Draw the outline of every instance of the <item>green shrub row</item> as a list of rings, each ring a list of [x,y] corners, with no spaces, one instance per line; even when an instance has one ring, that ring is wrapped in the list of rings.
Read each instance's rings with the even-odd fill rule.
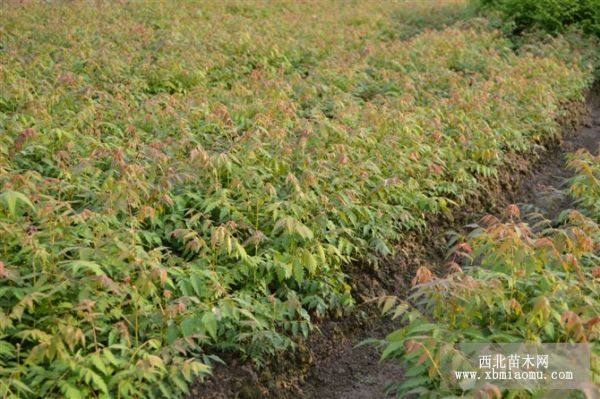
[[[515,33],[521,33],[528,30],[539,29],[552,33],[563,33],[573,27],[580,29],[584,32],[600,37],[600,0],[475,0],[485,9],[499,12],[502,18],[507,21],[509,28]]]
[[[507,153],[529,151],[558,132],[555,120],[562,102],[579,98],[591,75],[579,51],[565,39],[555,39],[533,53],[513,54],[508,41],[481,20],[438,32],[426,31],[405,42],[389,34],[400,22],[395,18],[403,4],[362,2],[338,4],[334,13],[328,4],[279,3],[259,5],[179,2],[50,4],[33,2],[1,8],[0,41],[0,397],[167,397],[180,395],[194,376],[207,374],[213,354],[231,350],[260,364],[265,356],[293,347],[293,336],[309,333],[312,319],[351,308],[353,302],[342,265],[355,261],[374,262],[390,253],[405,231],[423,228],[427,215],[450,214],[489,179],[495,179]]]

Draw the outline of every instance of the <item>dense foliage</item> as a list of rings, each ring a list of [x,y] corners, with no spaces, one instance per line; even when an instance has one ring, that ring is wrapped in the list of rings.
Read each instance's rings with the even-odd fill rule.
[[[553,33],[562,33],[573,26],[587,33],[596,35],[600,38],[600,0],[477,0],[486,10],[497,10],[517,34],[527,30],[538,29]]]
[[[600,155],[594,156],[585,150],[581,150],[575,154],[572,154],[569,161],[569,165],[576,173],[575,177],[571,179],[570,192],[571,196],[576,199],[583,209],[589,213],[589,216],[600,222]]]
[[[572,156],[571,164],[579,173],[572,179],[571,192],[580,200],[585,212],[591,212],[590,218],[577,211],[569,211],[560,227],[554,228],[545,220],[531,226],[520,220],[518,207],[512,205],[507,210],[505,220],[489,217],[464,240],[458,243],[451,252],[447,276],[439,279],[427,268],[418,269],[414,282],[415,289],[411,297],[396,308],[395,315],[406,320],[406,326],[386,337],[383,358],[394,358],[407,365],[406,380],[393,386],[399,396],[416,393],[423,397],[442,397],[452,394],[466,394],[440,370],[456,370],[462,357],[456,344],[464,342],[489,342],[590,343],[592,347],[592,377],[595,384],[600,383],[600,259],[598,253],[600,242],[598,174],[600,159],[584,151]],[[469,393],[481,397],[501,397],[501,390],[488,385],[479,391]],[[529,397],[528,393],[512,391],[513,397]],[[594,397],[593,387],[587,387],[586,397]]]
[[[407,230],[423,228],[427,215],[451,212],[479,189],[482,181],[495,178],[508,153],[530,151],[541,141],[556,134],[559,103],[580,97],[590,75],[576,48],[559,38],[532,53],[513,54],[509,43],[482,20],[436,32],[420,29],[417,16],[408,28],[403,26],[404,4],[362,2],[340,3],[333,13],[330,4],[275,3],[271,4],[163,2],[120,4],[97,2],[49,4],[37,2],[2,6],[0,29],[0,396],[5,397],[134,397],[175,396],[186,390],[186,382],[209,371],[210,355],[219,350],[232,350],[259,363],[264,355],[293,346],[290,336],[309,333],[311,317],[347,310],[353,304],[342,266],[354,260],[374,262],[392,252],[392,246]]]

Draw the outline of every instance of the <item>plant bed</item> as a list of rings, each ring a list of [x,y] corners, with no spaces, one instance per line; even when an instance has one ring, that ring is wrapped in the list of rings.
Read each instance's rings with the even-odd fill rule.
[[[433,218],[427,222],[428,232],[408,235],[396,248],[394,257],[386,259],[375,269],[362,265],[355,265],[349,269],[349,281],[353,282],[353,295],[358,305],[353,313],[342,318],[321,321],[317,325],[318,332],[312,334],[308,340],[299,342],[299,352],[271,359],[266,370],[255,369],[250,363],[242,364],[235,358],[226,362],[226,366],[217,366],[215,374],[206,381],[193,386],[190,398],[253,398],[266,397],[281,398],[312,397],[326,399],[380,397],[388,384],[402,377],[403,369],[400,365],[380,363],[380,352],[369,346],[355,347],[364,340],[383,337],[400,327],[401,321],[381,316],[381,310],[386,298],[404,298],[408,293],[416,270],[423,265],[439,273],[446,273],[445,259],[447,244],[447,232],[451,230],[464,232],[463,226],[489,213],[500,218],[508,204],[516,203],[532,203],[532,199],[540,195],[536,182],[550,178],[560,179],[565,177],[565,152],[578,148],[592,148],[598,141],[590,131],[590,110],[598,111],[599,92],[597,84],[585,96],[588,101],[571,101],[562,105],[559,119],[562,135],[546,142],[538,151],[527,154],[511,154],[512,161],[503,168],[497,181],[491,181],[451,219],[443,217]],[[562,172],[557,176],[553,173],[558,169]]]
[[[454,217],[467,210],[479,191],[481,202],[494,202],[494,191],[481,191],[511,175],[499,174],[510,164],[520,169],[512,154],[528,154],[560,134],[557,120],[561,103],[580,100],[590,77],[584,43],[569,37],[551,39],[531,51],[513,52],[509,41],[479,18],[436,31],[413,27],[396,37],[403,8],[396,4],[341,6],[335,14],[325,5],[286,3],[253,8],[240,4],[149,2],[137,8],[129,4],[79,3],[60,4],[26,3],[2,8],[0,63],[3,89],[0,93],[0,230],[1,234],[0,395],[8,397],[177,397],[186,392],[190,381],[207,376],[217,354],[231,353],[258,366],[293,349],[320,319],[347,315],[361,298],[352,294],[351,280],[383,270],[396,242],[427,233],[428,222]],[[369,282],[363,286],[367,297],[377,292]]]

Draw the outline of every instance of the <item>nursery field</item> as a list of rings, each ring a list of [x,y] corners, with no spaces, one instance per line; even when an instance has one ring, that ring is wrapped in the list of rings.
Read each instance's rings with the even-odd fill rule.
[[[294,349],[299,341],[315,333],[314,322],[351,313],[358,303],[347,272],[349,266],[371,268],[390,258],[408,234],[426,234],[431,220],[451,220],[477,202],[494,201],[487,190],[502,183],[515,159],[524,159],[560,138],[564,104],[581,103],[593,80],[594,44],[572,31],[518,48],[491,20],[475,16],[463,2],[154,2],[93,2],[51,3],[10,1],[0,5],[0,396],[4,398],[113,398],[182,397],[192,382],[207,376],[222,354],[231,354],[257,368],[266,367],[272,357]],[[581,173],[572,190],[598,222],[598,189],[584,179],[598,179],[597,157],[583,155],[572,163]],[[569,310],[587,320],[598,313],[597,269],[586,269],[579,278],[592,279]],[[598,227],[586,227],[573,249],[580,264],[597,263]],[[435,315],[462,310],[457,288],[455,301],[430,307]],[[556,330],[548,339],[575,339],[573,334]],[[543,244],[534,255],[549,256],[551,244]],[[398,346],[386,351],[386,357],[404,357]],[[497,229],[476,240],[497,239]],[[597,341],[599,333],[590,330],[584,337]],[[516,227],[502,224],[511,238]]]

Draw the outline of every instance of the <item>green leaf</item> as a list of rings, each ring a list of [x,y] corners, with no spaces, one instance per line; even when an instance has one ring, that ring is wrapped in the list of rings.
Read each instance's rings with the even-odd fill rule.
[[[198,297],[201,297],[202,291],[203,281],[201,277],[197,274],[193,273],[190,277],[190,282],[194,291]]]
[[[212,312],[206,312],[202,317],[202,322],[206,331],[212,338],[216,340],[217,336],[217,320],[215,314]]]
[[[65,398],[70,399],[84,399],[85,397],[83,393],[73,385],[66,381],[60,381],[59,383],[61,392],[65,395]]]
[[[101,376],[96,373],[92,372],[92,378],[93,384],[96,388],[100,389],[103,393],[108,394],[108,388],[105,382],[102,378]]]
[[[8,212],[9,216],[15,216],[16,214],[17,205],[22,204],[28,207],[32,210],[35,210],[33,203],[23,194],[19,192],[11,190],[7,190],[0,194],[0,199],[4,205]]]
[[[392,319],[395,319],[405,313],[409,306],[405,301],[397,306],[393,314]]]
[[[547,322],[546,322],[543,328],[545,333],[547,334],[550,339],[554,339],[555,331],[554,325],[553,322],[549,321]]]
[[[104,363],[100,357],[96,355],[92,355],[94,356],[91,356],[91,360],[92,364],[103,374],[108,376],[109,372]]]
[[[167,328],[166,336],[167,340],[167,343],[170,345],[177,340],[180,336],[180,334],[176,325],[174,324],[170,324]]]
[[[397,298],[393,296],[389,296],[384,300],[383,305],[381,311],[384,315],[388,313],[388,312],[393,306],[396,303],[397,299]]]
[[[304,277],[304,268],[300,262],[296,261],[294,261],[292,267],[292,271],[294,278],[296,282],[300,283],[303,281]]]
[[[181,325],[182,327],[182,332],[184,337],[188,337],[200,332],[202,328],[203,322],[200,318],[195,316],[185,318]]]
[[[381,357],[382,361],[386,359],[396,352],[403,349],[404,347],[404,341],[397,341],[393,342],[390,342],[386,347],[382,353]]]
[[[72,261],[67,263],[66,266],[70,267],[75,275],[81,270],[85,270],[89,271],[93,273],[97,276],[101,276],[105,275],[105,274],[100,265],[96,263],[91,261],[81,260]]]
[[[314,274],[317,268],[317,263],[315,258],[309,251],[305,251],[304,250],[302,259],[303,261],[304,267],[308,270],[310,274]]]
[[[10,380],[10,384],[15,387],[19,390],[23,392],[29,393],[33,394],[34,392],[33,390],[21,381],[13,378],[13,379]]]

